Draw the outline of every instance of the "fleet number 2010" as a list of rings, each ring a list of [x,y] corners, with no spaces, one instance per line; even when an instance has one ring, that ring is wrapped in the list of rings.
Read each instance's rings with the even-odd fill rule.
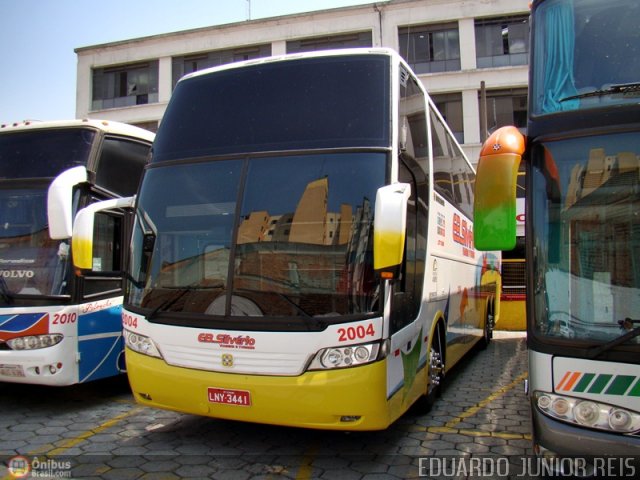
[[[59,314],[57,313],[53,315],[53,320],[52,324],[57,325],[62,324],[66,324],[75,323],[77,319],[77,314],[75,313],[65,313]]]

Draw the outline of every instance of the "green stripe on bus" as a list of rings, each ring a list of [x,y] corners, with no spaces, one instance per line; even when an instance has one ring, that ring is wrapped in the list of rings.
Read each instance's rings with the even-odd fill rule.
[[[592,393],[597,394],[601,393],[609,381],[613,376],[609,374],[600,374],[595,380],[591,387],[588,391],[588,393]]]
[[[624,394],[635,379],[635,377],[626,375],[617,375],[614,380],[604,394],[615,395],[624,395]]]
[[[582,377],[578,383],[573,390],[573,391],[578,392],[584,392],[592,380],[595,376],[595,374],[591,373],[587,373],[582,376]]]
[[[634,386],[631,390],[628,395],[631,396],[633,396],[640,397],[640,377],[636,382]]]

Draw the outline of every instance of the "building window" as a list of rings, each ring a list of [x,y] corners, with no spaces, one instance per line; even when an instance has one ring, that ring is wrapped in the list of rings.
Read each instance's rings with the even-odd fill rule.
[[[189,55],[173,57],[172,62],[172,86],[174,87],[180,78],[184,75],[207,68],[236,62],[258,58],[267,57],[271,55],[271,44],[259,45],[206,52]]]
[[[490,134],[500,127],[505,126],[512,125],[516,127],[524,134],[526,134],[527,112],[527,88],[519,89],[497,90],[488,90],[486,93],[487,109],[487,125],[488,133]]]
[[[518,16],[496,19],[476,19],[475,24],[477,68],[485,68],[524,65],[528,64],[529,40],[529,23],[528,16]]]
[[[158,121],[148,121],[146,122],[132,122],[131,125],[141,128],[145,129],[154,133],[156,133],[158,129]]]
[[[461,69],[460,58],[460,48],[458,26],[456,22],[451,24],[428,25],[405,27],[399,29],[399,39],[400,53],[417,74],[451,71],[457,71]]]
[[[287,53],[291,53],[306,52],[333,49],[337,49],[359,47],[372,47],[372,35],[371,31],[339,35],[316,37],[292,41],[288,41],[286,47]]]
[[[158,60],[148,62],[93,69],[93,78],[92,110],[98,110],[131,106],[158,102]]]
[[[431,97],[436,106],[451,130],[458,143],[463,144],[464,140],[463,115],[462,100],[462,93],[451,93],[449,94],[444,94],[432,95]]]

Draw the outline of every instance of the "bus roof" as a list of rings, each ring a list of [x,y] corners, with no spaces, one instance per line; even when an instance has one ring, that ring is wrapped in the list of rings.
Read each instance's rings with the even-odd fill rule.
[[[84,119],[73,119],[69,120],[44,121],[30,120],[0,125],[0,133],[44,129],[50,129],[70,127],[90,127],[101,131],[105,133],[130,136],[152,142],[155,137],[154,133],[144,129],[135,126],[120,122],[108,120]]]
[[[365,55],[386,55],[397,59],[404,64],[405,62],[395,50],[388,48],[364,47],[355,48],[335,49],[287,54],[258,58],[211,67],[193,72],[182,77],[179,81],[215,72],[244,67],[247,66],[264,64],[308,58],[331,57],[342,56]]]

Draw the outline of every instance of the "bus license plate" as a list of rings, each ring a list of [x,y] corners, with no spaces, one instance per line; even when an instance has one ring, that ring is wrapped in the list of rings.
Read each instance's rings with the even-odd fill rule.
[[[26,377],[22,366],[20,365],[0,364],[0,375],[12,377]]]
[[[249,391],[217,388],[213,387],[208,387],[208,399],[210,403],[224,404],[228,405],[245,406],[251,406],[251,396]]]

